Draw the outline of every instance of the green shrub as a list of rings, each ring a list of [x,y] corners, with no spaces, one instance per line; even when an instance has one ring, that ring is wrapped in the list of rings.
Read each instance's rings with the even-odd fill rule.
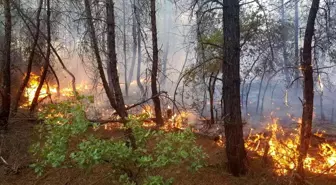
[[[106,163],[111,166],[115,175],[121,184],[144,184],[148,185],[159,184],[159,185],[172,184],[173,179],[164,180],[164,178],[155,173],[160,169],[175,165],[187,166],[191,170],[196,171],[204,165],[204,160],[206,156],[201,147],[195,146],[195,137],[190,129],[183,131],[174,132],[156,131],[147,129],[142,126],[143,120],[147,118],[147,115],[129,116],[126,125],[124,129],[131,128],[135,137],[137,146],[135,150],[129,147],[125,141],[120,139],[101,139],[94,135],[86,133],[90,126],[95,125],[89,122],[85,116],[85,110],[91,99],[80,97],[73,101],[67,101],[56,104],[52,104],[45,106],[38,116],[44,120],[42,124],[38,126],[38,139],[31,147],[31,151],[36,159],[35,163],[31,165],[40,176],[45,167],[67,167],[78,166],[84,168],[90,168],[96,165]],[[77,147],[69,147],[70,143],[77,143]]]

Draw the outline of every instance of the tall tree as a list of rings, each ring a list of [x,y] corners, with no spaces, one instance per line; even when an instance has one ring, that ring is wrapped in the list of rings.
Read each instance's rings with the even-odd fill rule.
[[[128,92],[129,85],[127,75],[128,66],[127,63],[127,53],[126,48],[127,50],[126,45],[127,45],[126,40],[126,1],[123,1],[123,50],[124,66],[124,79],[125,93],[127,97],[129,95]]]
[[[108,0],[106,1],[107,27],[107,33],[108,53],[108,59],[111,65],[111,70],[112,74],[111,74],[115,100],[115,107],[114,107],[119,113],[120,117],[125,118],[127,117],[127,112],[125,106],[123,97],[120,85],[117,66],[116,44],[115,35],[115,21],[114,8],[114,4],[113,0]]]
[[[129,86],[133,79],[134,69],[136,60],[137,48],[137,23],[135,11],[136,9],[135,0],[133,0],[132,3],[132,37],[133,41],[132,46],[132,56],[131,63],[132,61],[128,74],[128,83],[127,85]]]
[[[151,24],[152,38],[153,56],[152,60],[153,60],[152,66],[151,77],[151,87],[154,105],[156,120],[157,125],[159,126],[163,126],[164,124],[162,116],[160,101],[160,100],[159,96],[155,96],[158,94],[157,86],[158,66],[159,61],[158,56],[158,45],[157,36],[156,17],[156,0],[151,0],[150,3],[150,10]]]
[[[2,81],[1,86],[2,84],[1,91],[1,99],[2,105],[0,115],[0,130],[6,130],[8,125],[8,121],[10,112],[11,96],[11,72],[10,68],[11,64],[11,46],[12,32],[12,28],[11,9],[10,0],[5,0],[3,1],[5,20],[5,41],[4,52],[4,56],[1,79]]]
[[[222,98],[223,102],[222,117],[224,119],[226,151],[229,169],[234,176],[238,176],[246,174],[247,170],[247,158],[244,145],[243,132],[243,127],[241,115],[240,98],[240,29],[239,10],[240,12],[239,0],[223,0],[223,35],[224,39],[222,68],[223,76],[222,75],[223,83]]]
[[[137,46],[138,53],[137,70],[137,74],[136,80],[138,88],[139,87],[142,98],[144,99],[146,96],[145,90],[143,84],[142,86],[141,77],[141,69],[142,57],[141,53],[142,53],[141,41],[142,37],[141,32],[140,12],[140,0],[138,0],[136,5],[134,7],[134,13],[136,17],[137,21],[137,33],[138,43],[137,41],[138,47]]]
[[[284,69],[286,81],[286,83],[287,87],[290,83],[290,79],[288,67],[289,65],[288,59],[287,44],[287,34],[288,36],[287,32],[288,28],[285,15],[285,5],[284,0],[281,0],[281,23],[282,31],[281,29],[282,45],[283,53],[284,67],[285,67]]]
[[[164,24],[163,29],[165,33],[164,34],[164,47],[162,61],[162,76],[160,81],[161,85],[165,88],[166,81],[167,79],[167,68],[168,58],[170,43],[170,33],[172,17],[171,10],[171,2],[169,1],[165,1],[164,4],[165,7],[164,12],[163,24]]]
[[[295,66],[299,67],[299,4],[298,6],[299,0],[295,1],[295,8],[294,25],[294,38],[295,60]],[[295,71],[295,78],[296,80],[299,76],[299,71],[297,68]],[[297,89],[299,83],[297,81],[296,85]]]
[[[47,12],[47,17],[46,21],[47,27],[47,50],[46,57],[45,61],[43,65],[43,69],[42,73],[40,77],[40,81],[35,93],[35,94],[30,107],[30,111],[33,112],[38,104],[38,99],[40,95],[41,90],[43,86],[47,76],[49,66],[50,66],[51,47],[51,15],[50,0],[46,0]]]
[[[312,58],[312,42],[314,34],[315,21],[319,6],[320,0],[313,0],[308,17],[305,33],[304,40],[304,44],[302,56],[301,67],[304,79],[303,82],[303,103],[302,122],[300,126],[300,136],[299,153],[297,171],[301,178],[300,180],[303,180],[305,175],[304,170],[303,162],[307,154],[309,146],[312,133],[313,104],[314,102],[314,83],[313,79]]]

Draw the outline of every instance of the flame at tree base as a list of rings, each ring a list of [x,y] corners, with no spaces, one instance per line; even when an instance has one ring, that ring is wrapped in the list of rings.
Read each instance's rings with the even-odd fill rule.
[[[247,150],[251,152],[255,152],[261,156],[266,156],[271,159],[274,165],[274,170],[275,174],[280,175],[287,175],[295,170],[297,166],[297,161],[299,154],[298,150],[299,142],[299,133],[297,129],[294,130],[294,132],[286,133],[282,127],[278,125],[277,120],[278,119],[274,119],[272,123],[268,125],[265,132],[261,134],[252,134],[252,129],[246,141],[245,146]],[[312,173],[321,174],[325,174],[329,175],[336,176],[336,148],[335,143],[331,144],[327,143],[320,143],[317,148],[311,148],[307,156],[304,161],[304,166],[305,170]],[[321,133],[316,133],[315,136],[320,138],[323,134]]]

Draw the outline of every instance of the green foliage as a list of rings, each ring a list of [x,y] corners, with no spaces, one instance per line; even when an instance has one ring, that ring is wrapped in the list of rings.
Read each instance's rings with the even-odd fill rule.
[[[92,99],[83,97],[79,97],[75,100],[71,101],[65,101],[61,103],[55,104],[50,104],[44,107],[39,113],[38,117],[40,120],[44,120],[42,125],[37,126],[38,138],[36,142],[31,146],[30,150],[33,155],[37,158],[36,163],[31,165],[35,170],[36,173],[40,174],[43,172],[43,168],[50,164],[53,167],[60,167],[63,163],[65,161],[68,148],[68,141],[73,137],[75,137],[85,133],[90,123],[85,116],[85,109],[87,104]]]
[[[39,138],[31,147],[31,151],[36,158],[36,162],[30,166],[40,175],[45,167],[67,167],[75,165],[84,168],[89,168],[99,164],[106,163],[110,165],[120,184],[141,184],[152,185],[156,184],[161,185],[165,185],[172,184],[172,179],[164,180],[162,176],[157,176],[156,172],[160,169],[175,165],[183,164],[191,170],[195,171],[203,166],[206,155],[201,148],[195,145],[195,137],[190,129],[184,131],[174,132],[155,131],[142,127],[143,119],[146,119],[146,115],[134,116],[129,116],[128,121],[123,129],[131,128],[134,136],[136,140],[137,148],[133,149],[127,145],[126,141],[119,139],[115,139],[107,140],[98,138],[93,135],[85,134],[91,124],[85,117],[85,105],[84,100],[89,100],[82,97],[74,101],[67,101],[57,104],[52,104],[45,107],[40,113],[40,118],[44,118],[44,123],[38,127]],[[69,147],[75,140],[77,143],[77,147]]]

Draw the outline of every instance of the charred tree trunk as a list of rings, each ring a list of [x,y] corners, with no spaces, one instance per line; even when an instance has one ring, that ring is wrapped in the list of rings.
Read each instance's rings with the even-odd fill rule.
[[[128,115],[125,105],[120,85],[117,66],[116,44],[115,37],[115,21],[114,8],[114,4],[113,0],[107,0],[106,3],[107,25],[107,31],[108,53],[108,59],[110,60],[111,68],[112,76],[111,74],[112,79],[112,83],[114,91],[115,102],[115,106],[114,108],[122,119],[125,125],[126,123],[126,119]],[[129,140],[131,146],[134,150],[136,147],[136,142],[131,128],[127,128],[125,134],[126,136]],[[102,71],[102,75],[104,75],[104,71]]]
[[[30,79],[31,72],[32,70],[32,66],[34,58],[36,52],[36,48],[38,43],[40,31],[40,14],[42,9],[43,1],[44,0],[40,0],[39,5],[39,6],[36,17],[36,30],[35,34],[33,38],[34,39],[33,42],[30,54],[29,53],[26,75],[24,78],[22,83],[19,88],[15,99],[12,105],[12,109],[11,113],[13,117],[17,112],[18,106],[23,93]]]
[[[209,93],[210,103],[210,126],[215,124],[215,117],[214,108],[215,110],[214,105],[214,98],[215,86],[218,74],[218,72],[217,71],[214,77],[213,74],[215,73],[211,73],[209,81],[208,89]]]
[[[153,53],[153,61],[151,75],[151,87],[154,105],[155,110],[156,122],[158,126],[163,126],[164,124],[162,116],[160,101],[160,99],[158,96],[154,96],[158,94],[157,86],[158,66],[159,61],[158,56],[158,49],[157,36],[156,17],[156,0],[151,0],[150,3],[151,9],[150,13],[151,21],[152,41]]]
[[[10,4],[10,0],[4,0],[3,3],[4,7],[5,23],[5,41],[4,54],[4,58],[1,78],[2,76],[1,91],[1,98],[2,105],[0,115],[0,130],[7,130],[8,126],[8,121],[10,112],[11,96],[10,92],[11,86],[11,73],[10,69],[11,61],[11,45],[12,29],[11,8]]]
[[[47,49],[46,58],[43,66],[43,70],[41,75],[39,84],[37,88],[33,99],[30,108],[30,109],[31,114],[35,109],[38,104],[38,100],[40,95],[40,92],[44,84],[45,80],[47,76],[48,69],[50,64],[51,46],[51,24],[50,20],[51,16],[50,4],[50,0],[48,0],[46,1],[47,11],[47,18],[46,22],[47,26]]]
[[[125,118],[127,117],[127,113],[124,102],[121,89],[120,86],[118,73],[117,66],[116,45],[115,36],[115,23],[114,8],[114,4],[113,0],[108,0],[106,5],[107,11],[107,32],[108,52],[108,59],[110,60],[112,76],[112,81],[113,85],[114,93],[116,103],[115,107],[116,111],[118,111],[121,118]]]
[[[312,40],[314,33],[314,29],[316,16],[319,8],[319,0],[313,0],[312,3],[309,14],[304,38],[303,59],[301,65],[303,75],[304,79],[303,90],[303,104],[302,123],[300,126],[300,136],[299,153],[297,170],[300,177],[300,181],[303,181],[305,177],[304,170],[303,162],[307,154],[309,146],[312,133],[313,104],[314,100],[314,87],[312,63]]]
[[[223,35],[224,39],[223,54],[222,73],[223,71],[223,92],[222,97],[224,105],[222,109],[222,119],[224,119],[226,152],[227,155],[229,171],[235,176],[245,175],[247,172],[247,158],[244,145],[243,132],[243,127],[241,115],[240,98],[240,41],[239,0],[223,0]]]

